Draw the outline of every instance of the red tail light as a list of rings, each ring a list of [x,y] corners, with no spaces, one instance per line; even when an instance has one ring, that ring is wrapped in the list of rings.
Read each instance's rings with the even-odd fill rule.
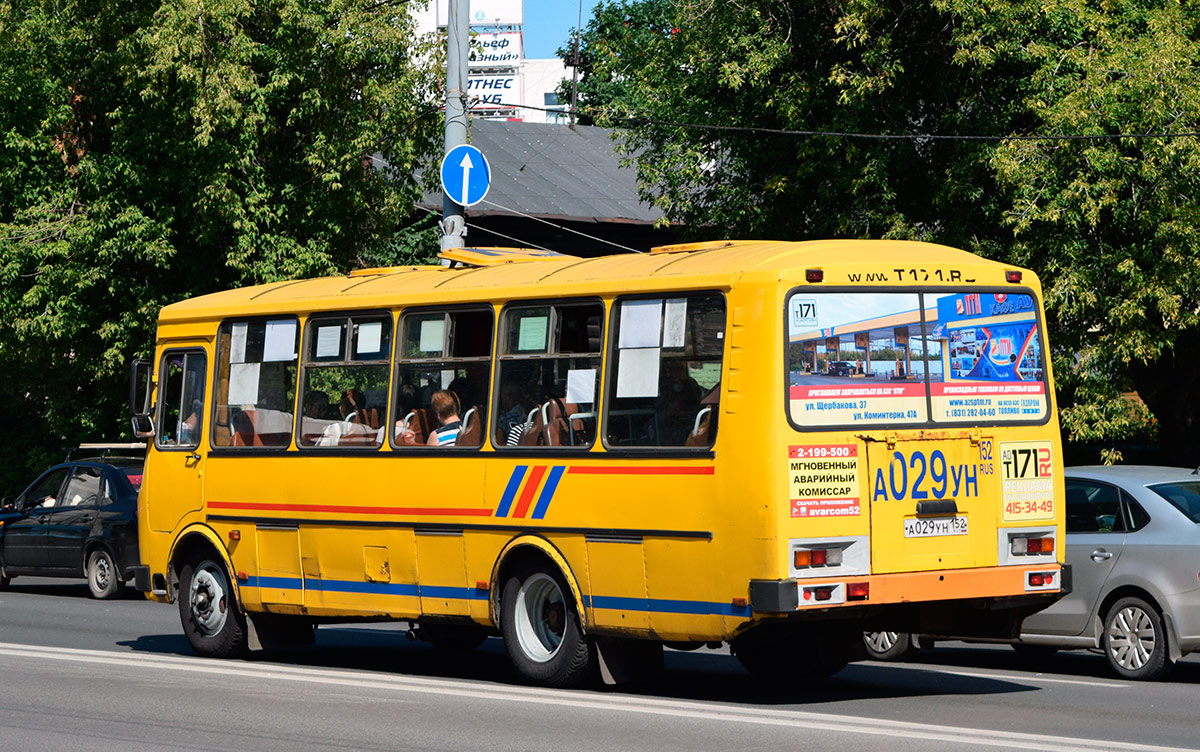
[[[1011,550],[1014,555],[1020,555],[1054,553],[1055,547],[1055,538],[1048,536],[1046,537],[1015,537],[1011,539]]]

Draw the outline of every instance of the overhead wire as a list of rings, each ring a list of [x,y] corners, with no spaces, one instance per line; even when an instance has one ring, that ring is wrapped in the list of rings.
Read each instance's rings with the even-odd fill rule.
[[[489,205],[506,212],[510,212],[519,216],[546,224],[561,230],[581,236],[595,241],[600,242],[635,253],[645,253],[645,251],[627,246],[577,230],[557,224],[543,218],[528,214],[519,210],[503,206],[494,202],[484,199],[481,203]]]
[[[843,131],[805,130],[769,128],[757,126],[736,126],[659,120],[644,117],[628,116],[610,127],[625,130],[637,125],[650,125],[712,131],[735,132],[804,137],[825,137],[873,140],[889,140],[994,141],[1091,141],[1133,139],[1138,140],[1200,138],[1200,131],[1116,133],[1098,134],[1025,134],[991,135],[917,133],[874,133]],[[506,107],[565,115],[571,114],[571,110],[513,104]],[[577,116],[602,117],[604,112],[583,109],[573,112]]]

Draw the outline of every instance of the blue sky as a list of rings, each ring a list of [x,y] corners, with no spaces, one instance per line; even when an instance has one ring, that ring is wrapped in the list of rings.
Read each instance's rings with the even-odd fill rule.
[[[524,38],[525,57],[536,59],[553,58],[559,46],[565,46],[571,29],[577,27],[580,9],[579,0],[523,0]],[[582,8],[583,14],[582,25],[585,29],[597,0],[583,0]]]

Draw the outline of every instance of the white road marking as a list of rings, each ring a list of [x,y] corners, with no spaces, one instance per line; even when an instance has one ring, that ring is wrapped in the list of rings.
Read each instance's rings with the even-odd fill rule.
[[[925,664],[894,664],[878,662],[870,664],[872,668],[905,668],[968,677],[1011,681],[1029,683],[1033,682],[1042,683],[1054,683],[1072,685],[1121,689],[1131,688],[1131,684],[1093,680],[1067,679],[1052,678],[1038,673],[1004,674],[1006,673],[975,672]]]
[[[144,669],[312,683],[364,689],[444,695],[508,703],[516,702],[617,712],[693,718],[697,720],[797,728],[879,736],[900,736],[905,738],[1014,749],[1075,752],[1085,750],[1128,750],[1132,752],[1175,752],[1183,748],[986,729],[975,729],[802,711],[752,708],[626,695],[600,695],[583,690],[555,690],[514,686],[490,685],[485,689],[466,681],[407,676],[380,675],[366,672],[220,660],[0,643],[0,655],[33,661],[50,660],[88,664],[134,666]]]

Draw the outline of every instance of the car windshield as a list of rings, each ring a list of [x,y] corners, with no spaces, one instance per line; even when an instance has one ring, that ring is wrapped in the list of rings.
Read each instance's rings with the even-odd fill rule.
[[[1152,485],[1148,488],[1160,495],[1194,522],[1200,523],[1200,480],[1194,481],[1184,481]]]

